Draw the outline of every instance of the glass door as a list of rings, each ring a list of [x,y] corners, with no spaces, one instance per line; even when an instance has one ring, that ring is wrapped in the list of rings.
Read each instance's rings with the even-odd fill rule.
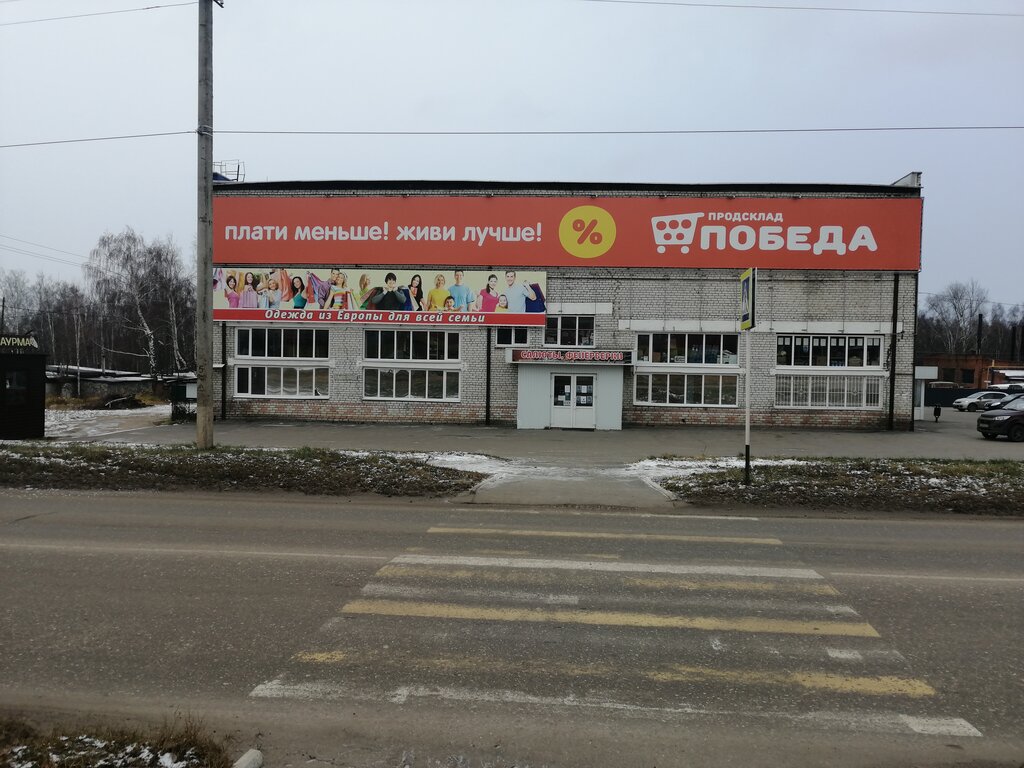
[[[595,388],[595,379],[594,375],[574,374],[552,374],[551,401],[551,428],[569,428],[592,429],[596,427]]]

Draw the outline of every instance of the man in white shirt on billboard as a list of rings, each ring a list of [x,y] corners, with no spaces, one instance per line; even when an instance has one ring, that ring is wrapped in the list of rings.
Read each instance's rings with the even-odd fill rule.
[[[516,271],[510,270],[505,272],[505,277],[507,286],[503,293],[507,299],[508,307],[508,311],[514,313],[526,313],[526,299],[536,300],[536,294],[530,286],[525,280],[518,284],[516,282]]]

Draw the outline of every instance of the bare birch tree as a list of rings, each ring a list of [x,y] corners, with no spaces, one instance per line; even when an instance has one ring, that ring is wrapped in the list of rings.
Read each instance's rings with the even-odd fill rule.
[[[926,312],[934,325],[934,329],[941,340],[946,354],[970,354],[975,351],[977,322],[978,315],[983,313],[983,309],[988,303],[988,292],[973,278],[969,283],[954,282],[945,288],[941,293],[929,296],[926,302]]]

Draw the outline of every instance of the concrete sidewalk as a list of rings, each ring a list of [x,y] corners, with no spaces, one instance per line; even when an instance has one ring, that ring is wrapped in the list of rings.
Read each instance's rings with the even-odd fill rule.
[[[467,425],[352,424],[232,420],[214,422],[215,444],[251,447],[302,447],[399,452],[479,454],[480,458],[464,457],[447,463],[442,456],[435,462],[484,471],[492,476],[474,492],[477,503],[607,506],[641,508],[668,508],[674,501],[644,474],[628,468],[637,461],[658,456],[697,458],[742,457],[744,449],[743,428],[682,426],[670,428],[636,428],[613,432],[533,430]],[[947,411],[938,422],[917,422],[915,432],[855,432],[753,428],[751,457],[858,457],[869,458],[1024,459],[1024,444],[983,440],[975,429],[977,415]],[[85,438],[115,443],[188,444],[195,441],[195,427],[192,423],[144,427]],[[497,463],[482,457],[498,457]]]

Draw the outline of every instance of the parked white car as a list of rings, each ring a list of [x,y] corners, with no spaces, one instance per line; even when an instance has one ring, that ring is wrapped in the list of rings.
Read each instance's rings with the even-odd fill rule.
[[[967,411],[972,412],[980,410],[985,410],[990,404],[999,402],[1006,398],[1008,393],[993,391],[979,391],[965,397],[954,400],[953,407],[960,411]]]

